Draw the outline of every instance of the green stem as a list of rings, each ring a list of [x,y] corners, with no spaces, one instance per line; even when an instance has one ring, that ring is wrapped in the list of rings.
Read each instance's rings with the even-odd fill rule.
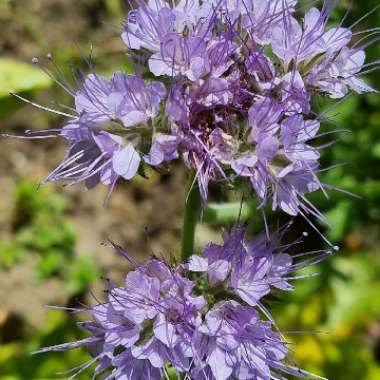
[[[185,203],[185,207],[183,223],[182,234],[182,240],[181,255],[182,261],[186,261],[190,256],[194,254],[194,249],[195,235],[196,225],[200,218],[201,208],[201,199],[197,181],[195,179],[195,173],[192,173],[189,178],[186,195],[187,197],[187,202]]]

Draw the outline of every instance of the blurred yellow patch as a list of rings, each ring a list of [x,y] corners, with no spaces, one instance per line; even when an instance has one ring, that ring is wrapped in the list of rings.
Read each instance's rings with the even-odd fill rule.
[[[22,348],[20,344],[18,343],[9,343],[11,344],[0,345],[0,367],[12,359],[19,353],[20,353]],[[3,378],[0,379],[4,380]]]
[[[351,336],[352,332],[352,325],[349,323],[342,322],[341,324],[336,327],[336,328],[333,332],[334,340],[345,340],[349,338]]]
[[[324,361],[324,357],[321,345],[319,343],[312,335],[301,340],[297,343],[294,358],[299,362],[306,363],[311,366],[320,367]]]
[[[302,324],[306,326],[310,325],[314,327],[319,324],[321,317],[321,299],[319,298],[313,298],[306,307],[303,308],[301,318]]]

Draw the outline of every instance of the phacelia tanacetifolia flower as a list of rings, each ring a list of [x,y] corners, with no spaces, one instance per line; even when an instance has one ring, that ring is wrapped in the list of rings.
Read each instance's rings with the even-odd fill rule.
[[[293,216],[300,214],[307,219],[314,215],[323,221],[323,217],[307,198],[310,192],[335,188],[318,180],[320,151],[329,144],[319,143],[321,123],[326,120],[315,109],[313,100],[317,95],[335,99],[344,98],[351,91],[358,93],[374,91],[360,76],[376,69],[379,62],[365,63],[365,48],[377,38],[371,39],[373,28],[357,33],[341,24],[329,25],[335,2],[324,1],[321,9],[298,4],[297,0],[228,0],[216,1],[182,0],[177,3],[160,0],[145,1],[139,0],[123,25],[122,38],[133,61],[137,63],[135,75],[117,72],[109,81],[92,71],[88,76],[82,75],[77,91],[60,82],[74,98],[75,114],[58,113],[73,118],[60,134],[67,138],[67,130],[80,123],[79,129],[88,131],[86,139],[70,138],[68,156],[47,179],[53,181],[63,180],[73,184],[85,179],[88,188],[100,182],[113,186],[118,178],[132,179],[142,164],[158,168],[177,158],[195,171],[204,206],[207,200],[210,182],[241,184],[247,182],[257,197],[261,208],[270,202],[273,209],[280,209]],[[45,131],[49,138],[53,132]],[[57,77],[63,79],[59,71]]]
[[[91,314],[91,321],[80,323],[81,328],[90,334],[89,338],[40,350],[40,352],[55,351],[86,347],[94,358],[79,370],[86,368],[94,362],[98,363],[94,374],[104,373],[105,379],[114,380],[162,379],[171,370],[190,379],[230,380],[235,379],[268,379],[289,374],[303,378],[311,375],[296,367],[289,359],[287,344],[266,307],[261,302],[273,289],[291,291],[294,287],[289,283],[299,277],[291,276],[293,272],[320,261],[331,252],[303,254],[296,258],[282,251],[279,244],[285,229],[278,231],[269,239],[264,235],[252,241],[247,240],[245,227],[237,224],[230,233],[224,233],[224,245],[209,244],[204,248],[203,256],[194,255],[185,263],[170,265],[162,259],[152,256],[146,264],[137,266],[127,275],[124,286],[116,286],[108,283],[106,301],[81,311]],[[124,256],[129,257],[119,247],[115,246]]]

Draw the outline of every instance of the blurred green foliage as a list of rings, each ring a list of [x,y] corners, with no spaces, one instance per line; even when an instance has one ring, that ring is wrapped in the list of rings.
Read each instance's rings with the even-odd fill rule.
[[[20,92],[24,92],[32,90],[35,91],[49,87],[52,83],[49,77],[40,70],[31,64],[27,64],[10,58],[0,58],[0,99],[9,96],[9,91]]]
[[[91,254],[76,254],[77,233],[74,225],[67,215],[67,204],[66,199],[62,194],[54,193],[51,188],[45,187],[39,188],[30,181],[21,180],[15,187],[12,223],[12,240],[6,243],[0,243],[0,267],[2,275],[6,275],[8,270],[30,255],[37,257],[34,270],[37,280],[42,281],[53,276],[61,279],[69,296],[82,295],[99,277],[99,272]],[[31,355],[32,351],[43,347],[78,339],[78,331],[74,318],[63,311],[53,311],[48,313],[44,325],[40,330],[28,329],[23,333],[23,340],[17,340],[0,344],[0,380],[20,380],[49,379],[90,359],[90,355],[83,351],[70,352],[57,355],[53,353],[41,355]],[[77,379],[87,379],[90,375],[83,373]],[[0,342],[2,342],[0,329]]]
[[[80,334],[73,318],[61,311],[51,311],[47,315],[44,327],[39,331],[29,331],[25,340],[4,344],[0,346],[0,376],[1,380],[45,380],[57,378],[68,378],[76,372],[68,373],[67,371],[91,359],[91,356],[83,350],[77,350],[69,352],[57,353],[50,353],[33,355],[32,352],[41,348],[53,345],[83,338]],[[90,378],[89,371],[77,375],[76,379],[81,380],[86,380]]]
[[[12,222],[12,241],[5,243],[0,243],[0,267],[8,269],[15,265],[28,255],[34,254],[37,258],[35,269],[36,277],[42,281],[47,278],[54,276],[62,278],[70,294],[77,294],[85,291],[90,284],[95,281],[99,276],[94,260],[91,255],[75,254],[77,236],[75,227],[65,213],[67,207],[65,196],[50,191],[46,188],[37,188],[35,184],[22,180],[16,185],[14,199],[14,206]]]
[[[342,251],[333,259],[323,264],[317,269],[309,269],[310,273],[318,272],[319,276],[296,282],[297,291],[289,296],[275,308],[274,314],[283,331],[288,331],[286,335],[292,348],[294,347],[294,356],[296,360],[302,367],[331,379],[359,379],[374,380],[379,378],[380,370],[378,352],[378,335],[370,336],[376,330],[380,313],[380,280],[379,276],[380,266],[380,257],[378,252],[357,252],[354,256]]]
[[[12,91],[24,96],[28,96],[34,91],[48,88],[52,85],[52,80],[38,68],[33,66],[31,63],[27,64],[11,58],[0,57],[0,120],[4,118],[16,110],[20,107],[20,101],[11,96],[10,93]]]

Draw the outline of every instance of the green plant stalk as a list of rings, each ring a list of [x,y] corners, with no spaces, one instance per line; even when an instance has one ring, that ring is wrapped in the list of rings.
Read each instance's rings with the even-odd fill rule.
[[[193,171],[189,177],[186,196],[187,196],[187,200],[185,204],[185,208],[184,215],[182,231],[181,248],[181,257],[182,261],[186,261],[190,256],[194,254],[195,232],[197,224],[200,218],[201,208],[201,198],[197,181],[195,179],[195,174]]]

